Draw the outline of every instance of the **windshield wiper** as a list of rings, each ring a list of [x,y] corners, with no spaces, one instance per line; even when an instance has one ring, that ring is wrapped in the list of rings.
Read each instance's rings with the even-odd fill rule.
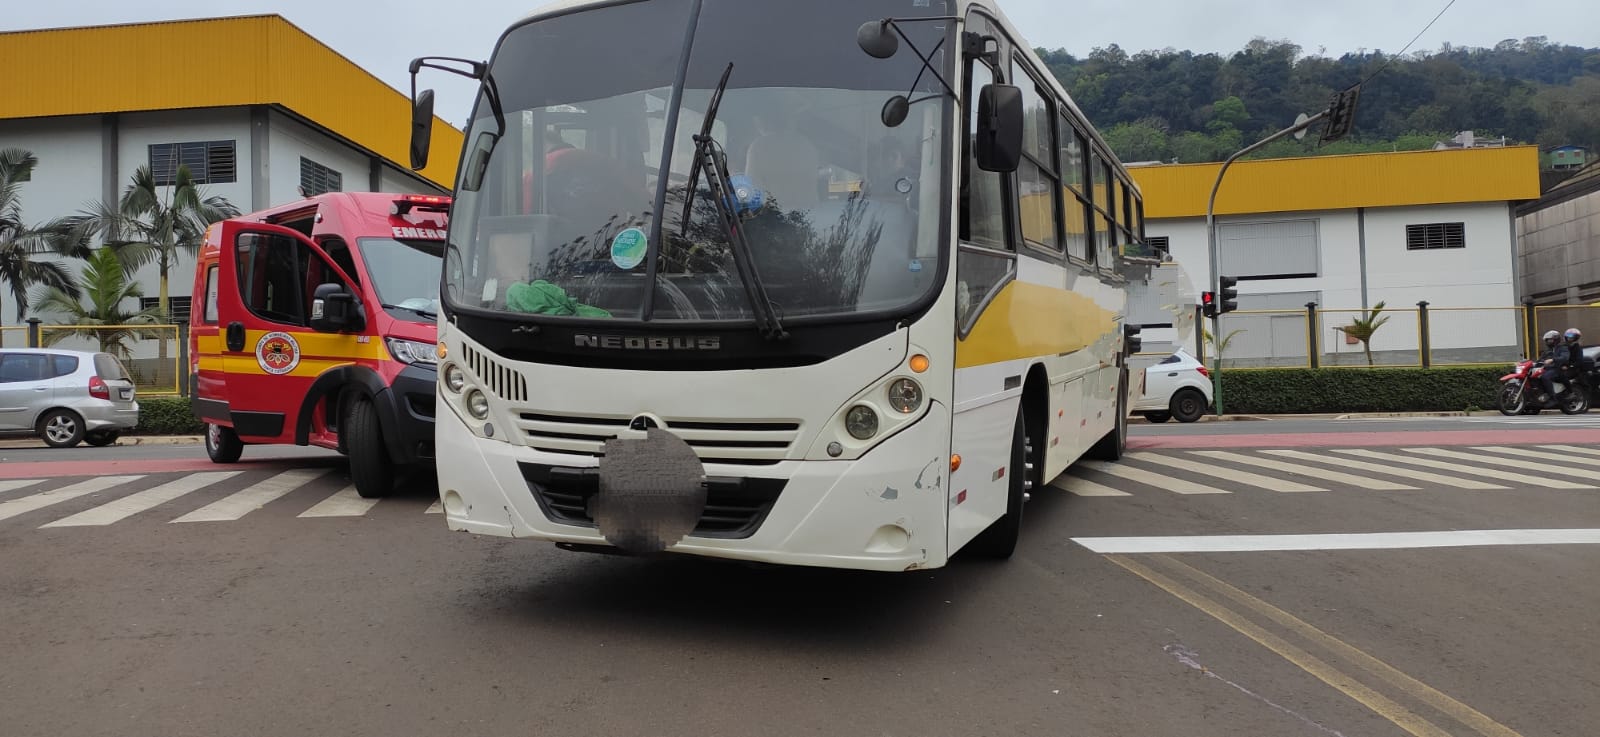
[[[737,272],[746,289],[758,330],[766,340],[786,340],[788,335],[758,273],[751,249],[730,199],[734,190],[726,164],[726,155],[712,134],[716,114],[733,68],[731,61],[725,70],[708,106],[700,132],[694,136],[695,151],[682,223],[686,234],[695,192],[702,167],[708,171],[707,182],[711,196],[728,236]]]
[[[380,306],[386,309],[401,310],[409,311],[431,320],[437,318],[437,313],[425,309],[382,303]]]

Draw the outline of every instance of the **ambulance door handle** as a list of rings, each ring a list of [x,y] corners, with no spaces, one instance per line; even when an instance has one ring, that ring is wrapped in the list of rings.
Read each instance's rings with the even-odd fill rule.
[[[242,322],[235,321],[228,324],[226,330],[226,345],[228,350],[232,352],[240,352],[244,350],[245,344],[245,329]]]

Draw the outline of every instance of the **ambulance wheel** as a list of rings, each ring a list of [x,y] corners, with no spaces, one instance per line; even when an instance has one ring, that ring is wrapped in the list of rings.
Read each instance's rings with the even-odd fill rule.
[[[208,455],[213,462],[221,464],[230,464],[238,461],[242,454],[243,445],[233,428],[208,423],[205,438],[205,445]]]
[[[395,483],[394,466],[389,459],[376,409],[368,399],[358,398],[352,401],[340,429],[345,436],[343,445],[347,448],[352,482],[360,496],[366,498],[381,498],[388,495]]]
[[[1007,492],[1007,512],[971,542],[969,546],[973,553],[983,558],[1006,559],[1011,557],[1020,538],[1023,509],[1026,503],[1029,471],[1026,461],[1031,450],[1023,416],[1020,411],[1015,421],[1012,456],[1005,475],[1009,480]]]

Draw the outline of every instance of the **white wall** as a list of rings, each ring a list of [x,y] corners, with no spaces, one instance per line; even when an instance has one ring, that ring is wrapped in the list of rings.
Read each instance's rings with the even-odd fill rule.
[[[297,189],[300,184],[300,160],[302,156],[339,172],[342,177],[342,191],[353,192],[370,191],[370,160],[365,154],[301,123],[287,115],[273,111],[270,118],[269,157],[269,207],[274,207],[302,198]]]
[[[381,174],[381,191],[393,193],[438,194],[438,190],[386,164],[383,168]]]
[[[24,222],[30,225],[41,225],[55,218],[76,214],[102,196],[102,164],[101,123],[98,117],[87,116],[78,118],[0,121],[0,148],[21,148],[32,152],[40,160],[29,181],[20,186],[20,200]],[[16,326],[18,322],[9,284],[0,285],[0,325]]]

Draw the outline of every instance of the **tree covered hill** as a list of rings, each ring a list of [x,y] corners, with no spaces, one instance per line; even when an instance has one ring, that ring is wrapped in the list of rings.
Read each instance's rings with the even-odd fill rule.
[[[1308,56],[1295,44],[1258,39],[1231,56],[1168,49],[1130,54],[1115,45],[1095,49],[1082,60],[1062,50],[1039,50],[1039,54],[1124,161],[1217,162],[1242,147],[1291,124],[1299,114],[1324,110],[1331,96],[1378,73],[1363,87],[1354,133],[1343,141],[1319,147],[1315,128],[1305,141],[1281,140],[1256,155],[1265,157],[1425,149],[1464,130],[1512,144],[1600,146],[1600,49],[1553,44],[1544,37],[1502,41],[1493,48],[1445,48],[1398,57],[1365,51],[1333,57],[1320,53]]]

